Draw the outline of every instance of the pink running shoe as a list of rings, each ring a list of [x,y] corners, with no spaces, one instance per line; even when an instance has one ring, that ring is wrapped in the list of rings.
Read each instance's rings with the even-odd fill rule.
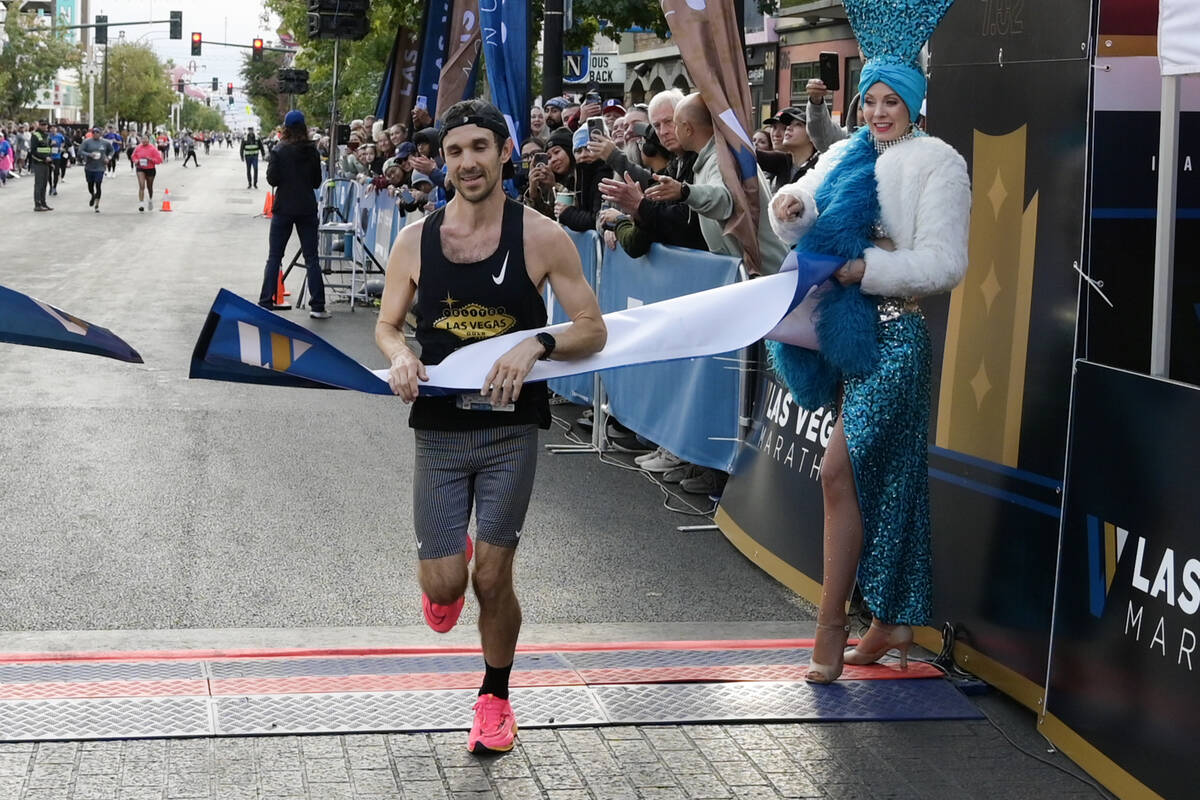
[[[433,603],[426,594],[422,592],[422,607],[425,620],[431,629],[439,633],[445,633],[451,630],[458,620],[464,605],[465,597],[459,597],[455,603],[448,605],[444,605]]]
[[[475,713],[473,725],[468,738],[468,750],[473,753],[490,752],[507,752],[513,748],[517,730],[515,719],[509,701],[500,699],[490,694],[480,695],[474,706]]]

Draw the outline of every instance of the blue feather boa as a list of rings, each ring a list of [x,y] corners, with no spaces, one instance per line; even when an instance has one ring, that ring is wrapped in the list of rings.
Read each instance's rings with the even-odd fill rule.
[[[862,293],[858,285],[844,286],[833,279],[815,309],[815,326],[820,348],[816,351],[774,341],[766,342],[770,365],[785,382],[797,403],[806,408],[831,407],[836,400],[837,387],[844,377],[862,376],[873,372],[879,361],[877,334],[878,323],[877,298]],[[860,258],[872,242],[870,235],[880,215],[874,167],[878,156],[868,130],[864,128],[851,137],[842,158],[826,177],[815,194],[818,217],[809,231],[795,246],[795,250],[830,254],[849,260]]]

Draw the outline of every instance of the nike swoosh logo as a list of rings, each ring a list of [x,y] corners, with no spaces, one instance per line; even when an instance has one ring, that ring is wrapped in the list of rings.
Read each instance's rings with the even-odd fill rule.
[[[505,258],[502,264],[502,267],[498,275],[492,276],[492,280],[497,286],[502,284],[506,273],[507,263],[510,254],[506,252]]]

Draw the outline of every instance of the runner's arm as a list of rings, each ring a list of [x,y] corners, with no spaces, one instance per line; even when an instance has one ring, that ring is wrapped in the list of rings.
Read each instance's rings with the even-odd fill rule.
[[[408,346],[404,332],[405,320],[414,300],[420,269],[420,244],[422,224],[414,224],[402,229],[392,247],[386,271],[385,286],[375,330],[376,344],[390,363],[388,382],[393,391],[407,403],[418,397],[419,381],[428,381],[427,369]]]
[[[584,277],[578,252],[561,226],[530,208],[524,214],[525,233],[526,267],[531,277],[542,276],[549,280],[558,301],[572,322],[566,329],[554,335],[555,345],[551,358],[555,360],[570,360],[584,357],[602,350],[606,340],[606,330],[595,295]],[[518,343],[496,361],[485,379],[481,392],[493,405],[504,405],[518,398],[525,380],[535,363],[545,355],[545,346],[532,334]],[[540,287],[543,281],[539,278],[535,283]]]
[[[573,243],[561,226],[540,215],[526,214],[526,224],[531,228],[527,237],[527,257],[533,261],[534,274],[545,274],[554,292],[555,297],[573,324],[555,336],[556,343],[551,360],[573,360],[599,352],[605,345],[607,332],[595,294],[583,274],[580,258]],[[539,357],[544,348],[538,343]]]

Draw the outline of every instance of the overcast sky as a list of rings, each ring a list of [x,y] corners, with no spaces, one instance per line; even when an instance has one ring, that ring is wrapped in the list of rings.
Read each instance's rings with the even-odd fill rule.
[[[249,46],[254,38],[261,37],[270,45],[277,39],[278,18],[272,14],[267,24],[262,23],[263,6],[260,0],[89,0],[89,15],[106,14],[110,20],[109,41],[114,44],[123,30],[126,41],[140,41],[150,43],[162,60],[173,59],[177,66],[187,66],[195,61],[195,80],[208,84],[214,76],[219,80],[220,94],[224,97],[226,83],[232,82],[240,86],[239,74],[243,56],[248,50],[205,44],[201,57],[192,57],[190,50],[191,32],[200,31],[207,42],[220,41]],[[172,9],[183,13],[183,39],[171,41],[167,24],[137,26],[122,28],[111,23],[155,19],[167,20]],[[235,97],[240,111],[246,107],[239,92]]]

